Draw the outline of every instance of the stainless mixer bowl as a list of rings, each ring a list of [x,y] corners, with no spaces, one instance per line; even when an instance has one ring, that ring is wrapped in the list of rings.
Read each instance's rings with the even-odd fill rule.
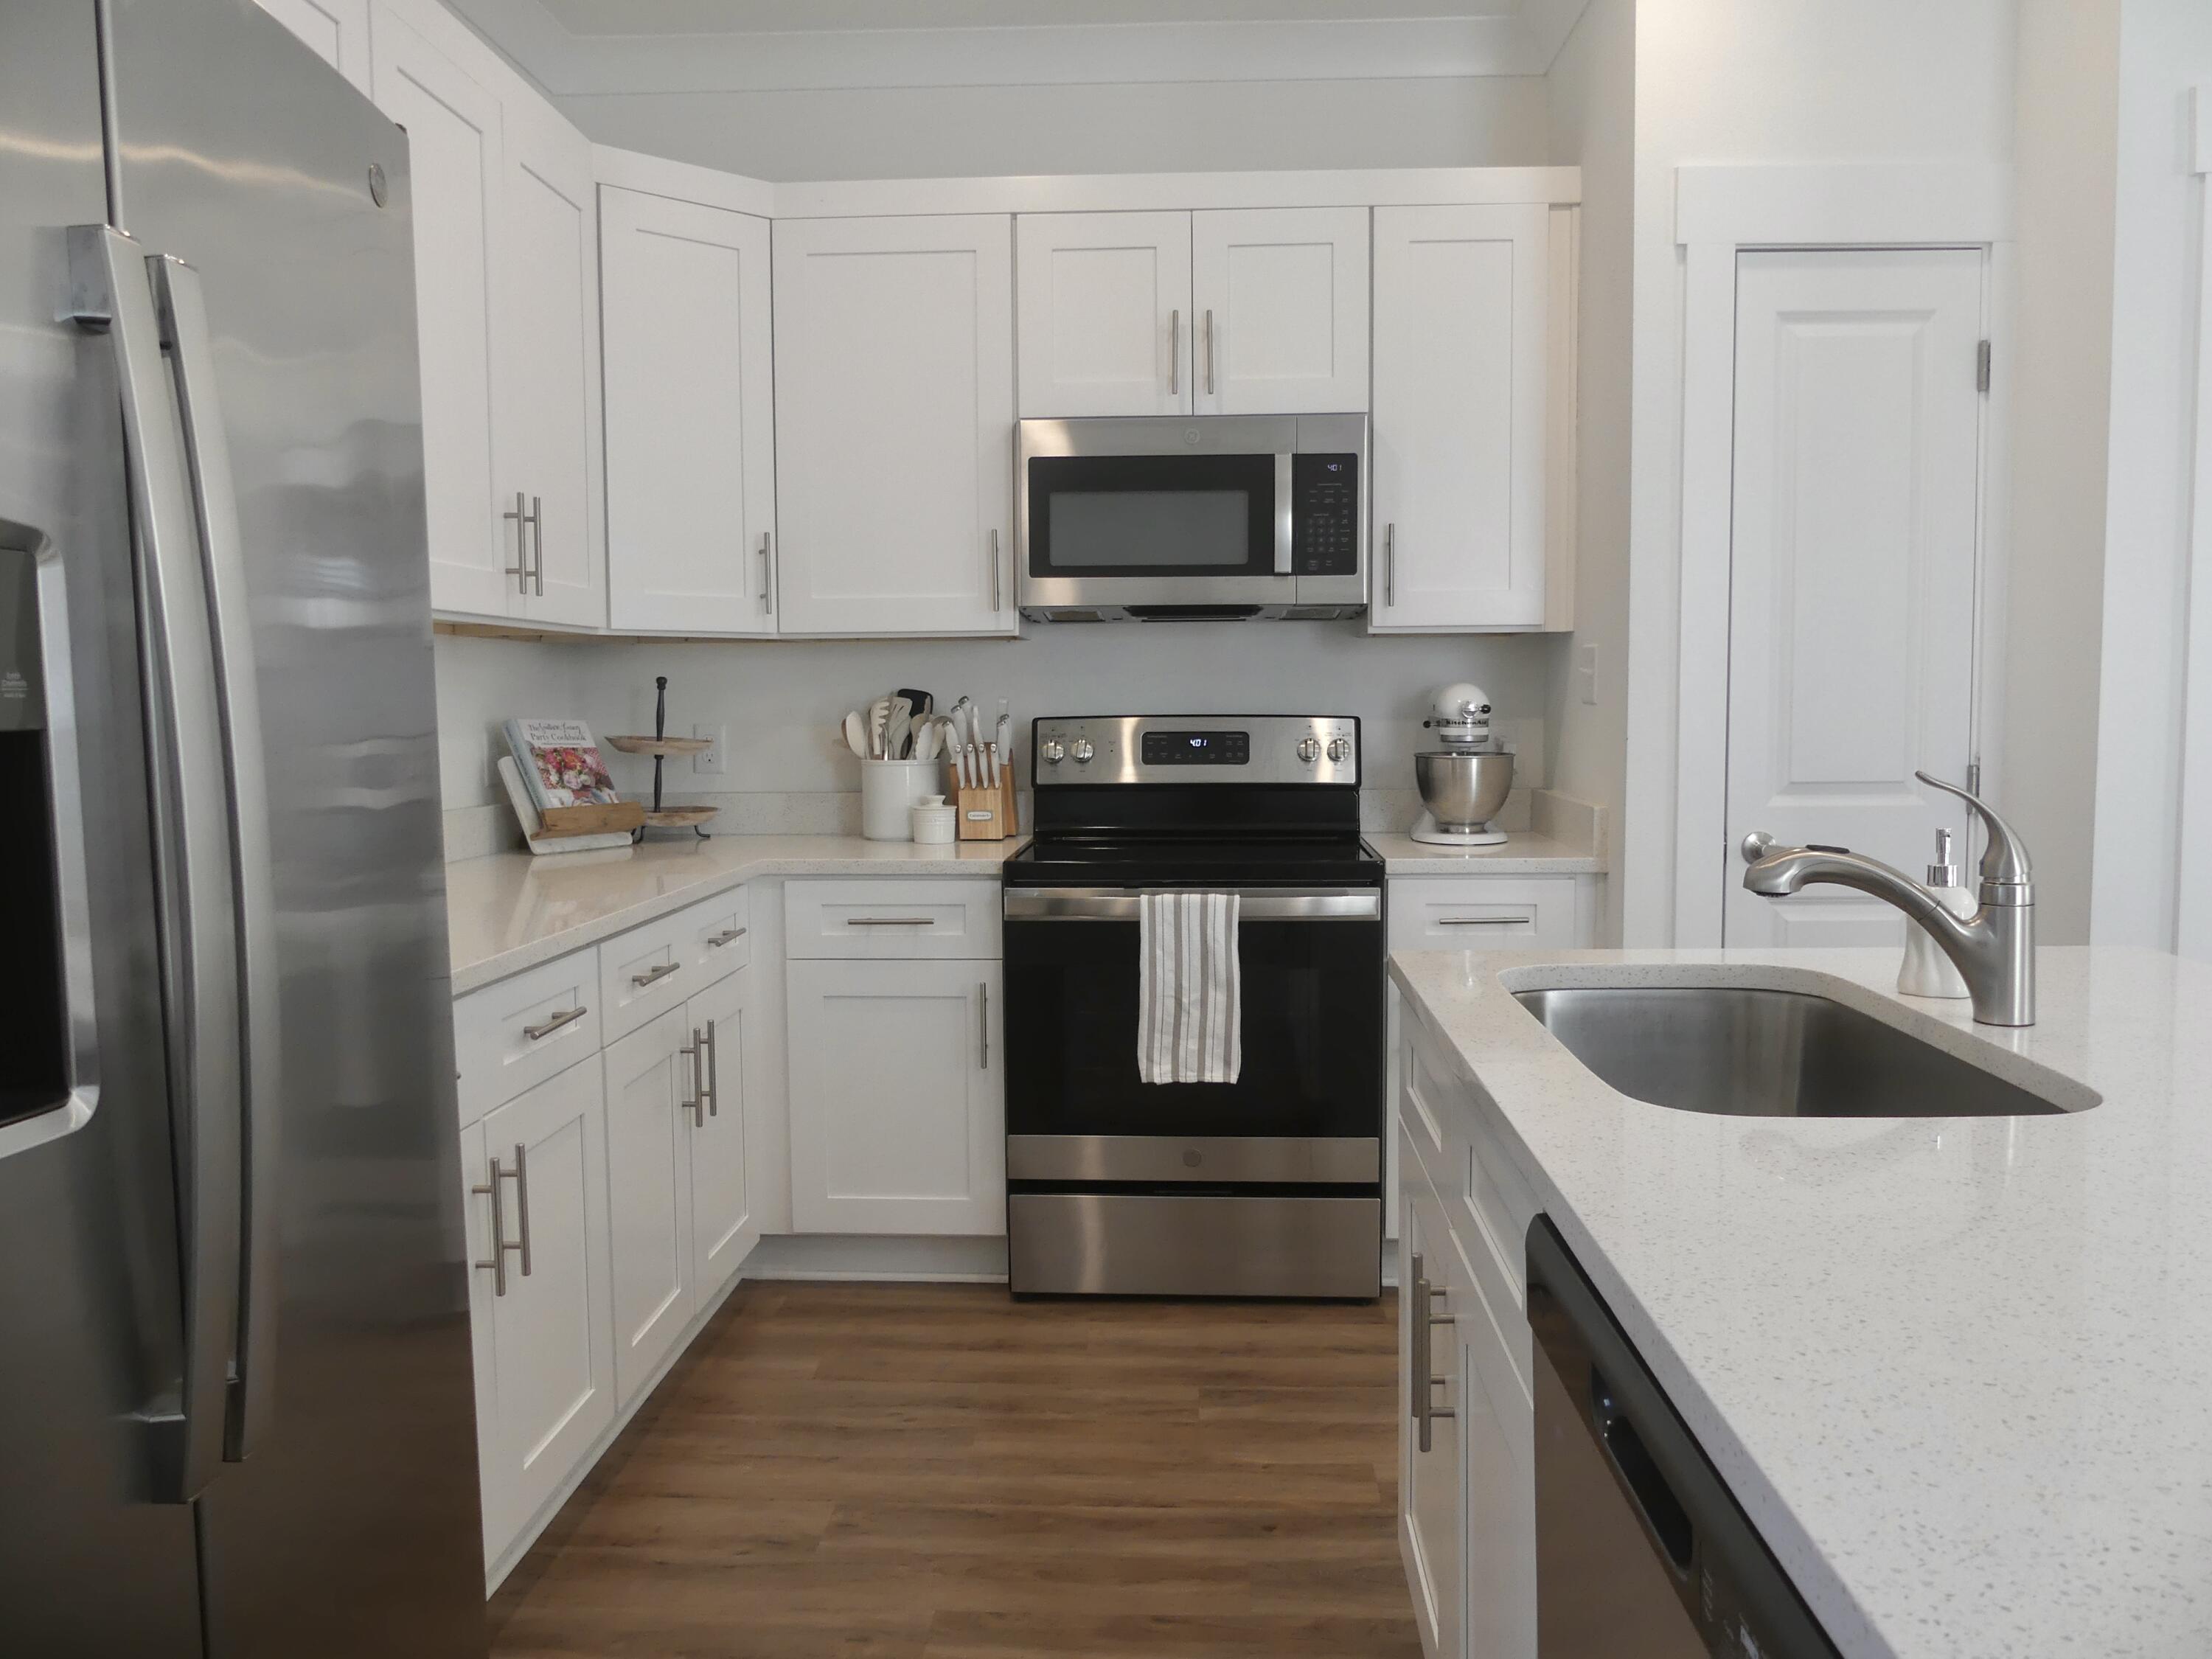
[[[1515,758],[1510,753],[1417,752],[1413,763],[1421,799],[1439,827],[1449,830],[1474,830],[1487,823],[1501,811],[1512,785]]]

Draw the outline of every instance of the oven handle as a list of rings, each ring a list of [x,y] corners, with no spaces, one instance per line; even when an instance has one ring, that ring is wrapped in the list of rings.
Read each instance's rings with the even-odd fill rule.
[[[1240,920],[1249,921],[1371,921],[1382,919],[1381,893],[1372,889],[1340,889],[1309,890],[1194,889],[1187,890],[1232,890],[1239,896]],[[1004,894],[1004,918],[1008,921],[1061,921],[1133,922],[1139,919],[1141,893],[1127,890],[1069,888],[1042,889],[1008,888]]]

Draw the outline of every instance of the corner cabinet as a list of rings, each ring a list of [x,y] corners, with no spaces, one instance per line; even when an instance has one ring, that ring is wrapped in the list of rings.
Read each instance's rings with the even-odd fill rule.
[[[610,623],[616,630],[755,637],[775,634],[775,456],[769,221],[757,216],[627,188],[600,186],[602,336],[604,347]]]
[[[1014,400],[1012,228],[1005,215],[779,221],[773,232],[776,491],[781,542],[777,587],[781,632],[830,635],[1013,633],[1017,617],[1012,519]]]
[[[1573,213],[1539,204],[1377,208],[1374,215],[1372,500],[1370,626],[1373,632],[1529,631],[1571,627],[1572,422]]]
[[[599,518],[597,230],[589,142],[452,21],[426,33],[386,0],[377,0],[372,16],[371,85],[376,105],[410,137],[430,590],[435,611],[589,629],[605,625],[605,548]]]

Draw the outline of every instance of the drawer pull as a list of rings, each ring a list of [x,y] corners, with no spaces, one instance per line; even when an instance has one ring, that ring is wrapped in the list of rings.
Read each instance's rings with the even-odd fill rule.
[[[683,963],[679,961],[672,961],[657,965],[647,972],[631,975],[633,986],[639,988],[648,988],[679,970]]]
[[[1435,925],[1445,927],[1526,926],[1534,924],[1534,916],[1526,915],[1474,917],[1439,917]]]
[[[922,916],[919,917],[852,917],[845,919],[847,927],[924,927],[935,926],[935,917]]]
[[[588,1012],[587,1006],[580,1006],[570,1009],[554,1013],[539,1024],[524,1026],[523,1031],[526,1037],[533,1043],[583,1018]]]
[[[727,945],[746,936],[747,929],[743,927],[738,927],[709,937],[706,941],[708,946],[718,948]]]

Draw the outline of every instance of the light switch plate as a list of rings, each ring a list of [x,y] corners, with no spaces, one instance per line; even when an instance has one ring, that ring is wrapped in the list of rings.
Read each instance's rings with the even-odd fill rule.
[[[694,725],[693,734],[695,738],[710,739],[712,747],[693,754],[694,775],[720,776],[726,775],[726,726],[720,724],[698,723]]]

